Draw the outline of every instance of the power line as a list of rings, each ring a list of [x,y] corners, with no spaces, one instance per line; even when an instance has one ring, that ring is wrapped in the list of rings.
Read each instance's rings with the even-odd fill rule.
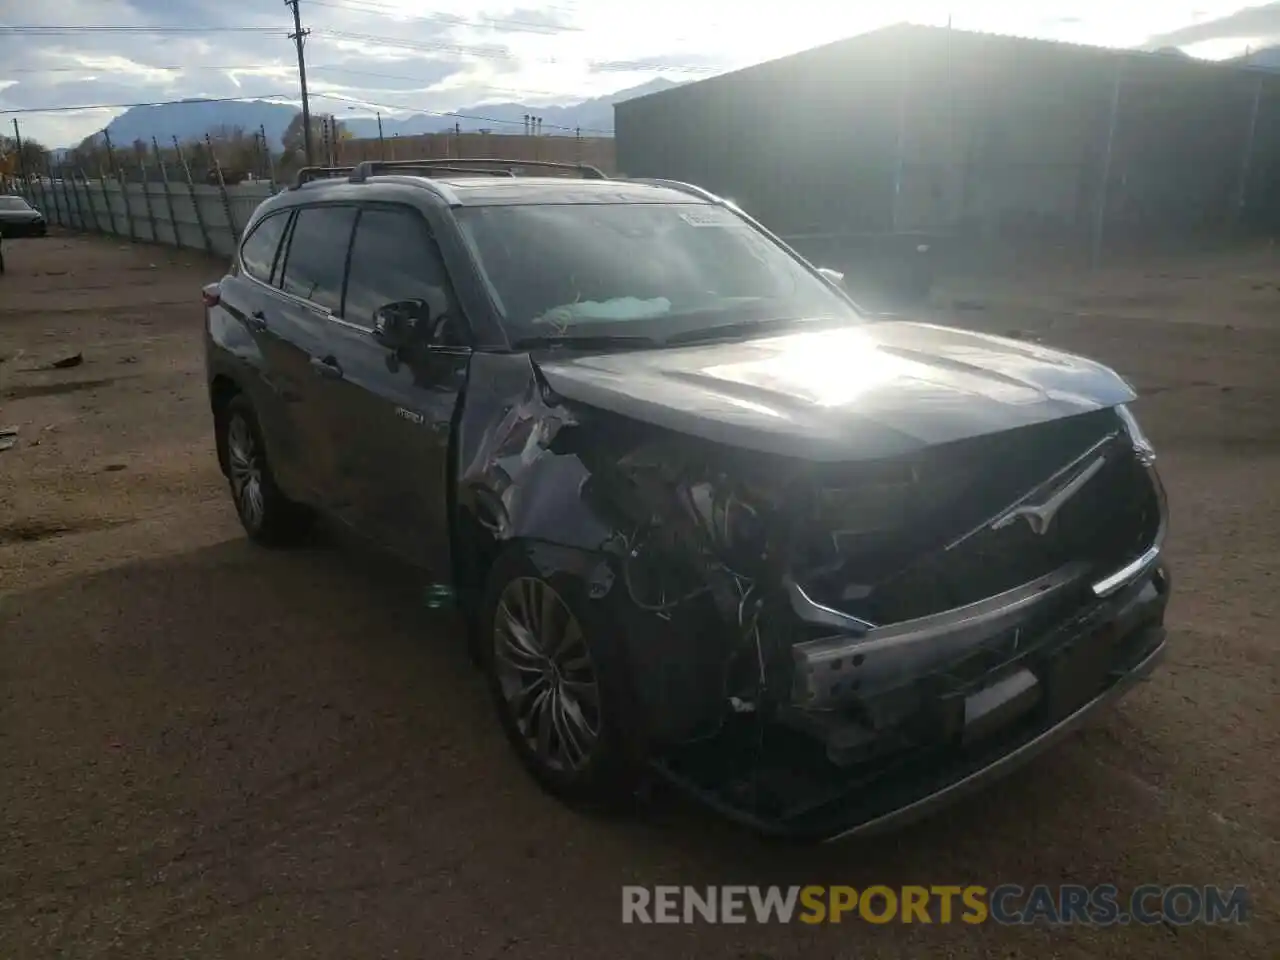
[[[325,39],[334,39],[415,51],[452,53],[456,55],[515,62],[531,62],[553,64],[565,64],[575,62],[556,58],[532,58],[517,56],[502,48],[429,41],[420,41],[329,29],[315,31],[316,36]],[[627,63],[627,69],[642,72],[713,73],[714,68],[706,66],[683,65],[660,62],[633,61]]]
[[[441,81],[426,78],[399,74],[391,74],[346,67],[339,64],[321,64],[310,67],[314,71],[328,71],[344,73],[373,78],[422,83],[426,87],[431,87]],[[541,97],[557,97],[562,98],[572,96],[564,91],[544,91],[525,88],[507,88],[485,84],[483,90],[520,97],[528,96]]]
[[[183,104],[212,103],[287,100],[290,95],[275,93],[255,96],[246,94],[232,97],[210,98],[183,98],[167,100],[127,103],[105,103],[35,108],[10,108],[0,109],[0,115],[33,114],[133,108],[139,107],[165,106]]]
[[[498,124],[523,125],[524,121],[520,120],[497,118],[451,112],[434,111],[402,104],[394,104],[337,95],[316,92],[311,96],[369,107],[409,111],[415,113],[449,119],[467,120]],[[572,127],[554,124],[546,124],[547,127],[568,132],[583,131],[595,133],[609,134],[613,131],[598,128]]]
[[[241,71],[275,69],[290,69],[290,64],[265,64],[192,65],[169,65],[137,64],[141,69],[149,71],[172,71],[185,72],[208,71]],[[82,73],[109,72],[115,69],[109,66],[92,67],[88,66],[71,67],[25,68],[0,68],[0,75],[9,74]]]
[[[381,16],[395,19],[399,21],[420,22],[498,30],[502,31],[532,33],[551,35],[569,32],[581,32],[581,27],[536,22],[504,17],[485,17],[469,18],[446,13],[405,14],[394,8],[367,0],[359,0],[355,3],[337,3],[326,0],[308,0],[310,5],[375,16]]]
[[[31,36],[83,35],[96,34],[131,34],[236,33],[279,34],[282,28],[261,26],[218,26],[160,25],[134,26],[130,25],[18,26],[0,25],[0,35]]]

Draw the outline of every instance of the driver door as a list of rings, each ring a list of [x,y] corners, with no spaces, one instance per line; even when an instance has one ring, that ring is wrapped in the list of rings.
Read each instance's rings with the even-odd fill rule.
[[[327,381],[337,443],[342,451],[340,475],[346,519],[358,530],[412,562],[444,575],[449,553],[449,458],[452,427],[471,352],[458,335],[459,319],[444,263],[422,215],[411,206],[369,205],[361,209],[352,244],[343,309],[333,320],[332,354],[340,375]],[[374,313],[388,304],[417,300],[423,304],[413,342],[396,350],[383,345],[374,336]]]

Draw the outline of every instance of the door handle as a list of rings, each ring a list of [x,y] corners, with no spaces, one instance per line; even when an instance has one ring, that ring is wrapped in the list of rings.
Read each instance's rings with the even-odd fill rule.
[[[267,323],[265,314],[260,310],[252,312],[247,318],[246,322],[250,329],[261,332],[267,330]]]
[[[343,377],[343,372],[335,357],[327,356],[323,358],[312,358],[309,362],[312,370],[319,376],[329,379],[339,379]]]

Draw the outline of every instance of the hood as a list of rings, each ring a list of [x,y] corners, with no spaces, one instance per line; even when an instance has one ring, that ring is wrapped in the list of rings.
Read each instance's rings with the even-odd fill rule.
[[[33,221],[42,219],[43,215],[37,210],[30,209],[26,210],[0,210],[0,220],[5,220],[13,222],[20,222]]]
[[[1023,342],[922,323],[883,321],[844,328],[791,333],[752,340],[569,358],[542,356],[535,361],[552,389],[562,397],[693,436],[738,447],[819,461],[871,460],[905,454],[927,447],[1084,413],[1135,399],[1131,387],[1112,370],[1086,359]]]

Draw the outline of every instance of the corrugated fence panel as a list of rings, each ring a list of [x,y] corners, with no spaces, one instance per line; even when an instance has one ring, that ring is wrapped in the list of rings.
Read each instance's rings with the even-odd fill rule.
[[[49,222],[70,230],[102,233],[133,240],[207,251],[219,256],[230,257],[255,209],[273,193],[270,184],[255,181],[226,188],[225,200],[220,187],[201,184],[189,187],[185,182],[122,184],[115,180],[45,179],[19,185],[19,192],[43,212]]]

